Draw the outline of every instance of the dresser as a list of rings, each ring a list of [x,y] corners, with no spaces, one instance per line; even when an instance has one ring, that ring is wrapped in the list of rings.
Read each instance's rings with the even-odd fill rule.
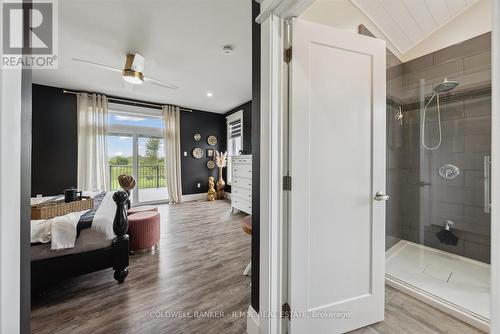
[[[232,211],[236,209],[252,215],[252,155],[240,155],[232,158],[231,174],[232,178],[231,187],[231,207]]]

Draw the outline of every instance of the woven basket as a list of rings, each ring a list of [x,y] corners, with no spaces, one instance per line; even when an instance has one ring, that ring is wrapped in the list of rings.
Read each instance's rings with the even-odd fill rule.
[[[71,212],[76,212],[80,211],[93,209],[94,205],[94,198],[83,198],[77,201],[67,203],[61,202],[50,202],[32,206],[31,209],[31,219],[35,220],[44,219],[49,219],[57,216],[61,216]]]

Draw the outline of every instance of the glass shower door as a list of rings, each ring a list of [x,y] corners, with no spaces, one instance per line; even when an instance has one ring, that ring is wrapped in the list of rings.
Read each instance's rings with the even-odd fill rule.
[[[484,34],[459,44],[448,47],[402,64],[395,63],[387,72],[388,100],[387,116],[388,138],[388,171],[387,177],[392,203],[388,208],[386,277],[392,285],[402,289],[409,289],[420,299],[433,303],[439,301],[442,310],[454,314],[459,310],[465,316],[461,319],[480,328],[487,328],[490,315],[490,250],[491,226],[490,207],[491,103],[491,34]]]

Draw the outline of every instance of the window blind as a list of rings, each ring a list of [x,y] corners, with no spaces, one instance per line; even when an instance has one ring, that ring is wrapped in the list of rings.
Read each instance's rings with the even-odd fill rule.
[[[242,125],[241,118],[230,123],[229,124],[229,134],[228,132],[229,138],[236,138],[241,136]]]

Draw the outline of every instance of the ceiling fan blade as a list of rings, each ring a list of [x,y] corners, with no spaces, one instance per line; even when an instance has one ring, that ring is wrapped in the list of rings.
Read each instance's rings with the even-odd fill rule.
[[[109,70],[115,71],[118,72],[122,72],[122,69],[121,69],[106,65],[97,63],[82,59],[76,58],[72,58],[73,61],[76,61],[88,64],[94,66]]]
[[[168,83],[152,78],[148,76],[144,76],[144,81],[148,82],[155,85],[164,87],[172,89],[178,89],[179,87],[172,84]]]

